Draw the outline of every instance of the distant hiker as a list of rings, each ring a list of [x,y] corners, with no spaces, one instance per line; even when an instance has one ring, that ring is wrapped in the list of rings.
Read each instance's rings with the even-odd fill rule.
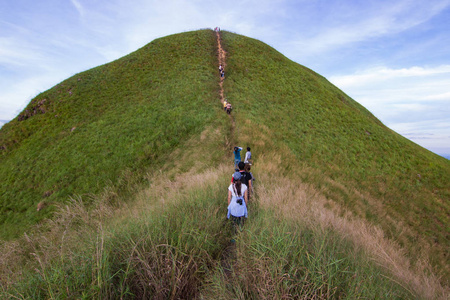
[[[219,68],[219,74],[222,74],[223,68],[223,67],[220,63]]]
[[[239,225],[243,223],[243,217],[247,218],[248,216],[247,208],[248,194],[248,190],[246,185],[242,183],[241,179],[241,175],[238,171],[234,175],[235,180],[228,188],[228,207],[227,218],[231,218],[234,224],[238,224]]]
[[[230,102],[227,102],[226,109],[227,114],[231,114],[232,106]]]
[[[250,197],[250,195],[252,191],[252,174],[246,171],[245,168],[246,164],[242,161],[238,163],[238,167],[239,171],[238,171],[241,175],[241,182],[246,185],[249,191],[248,196],[248,200]],[[235,180],[235,177],[236,173],[234,173],[231,180],[232,184]]]
[[[247,151],[245,155],[244,163],[249,164],[251,164],[251,151],[250,153],[251,148],[249,147],[247,147]]]
[[[225,74],[225,72],[223,68],[220,74],[221,78],[224,78]]]
[[[239,163],[240,161],[241,163],[241,157],[240,152],[241,152],[243,148],[241,147],[236,147],[238,146],[234,147],[234,158],[235,166],[233,167],[237,168]]]
[[[228,103],[226,99],[225,99],[223,103],[224,112],[225,111],[227,110],[227,103]]]

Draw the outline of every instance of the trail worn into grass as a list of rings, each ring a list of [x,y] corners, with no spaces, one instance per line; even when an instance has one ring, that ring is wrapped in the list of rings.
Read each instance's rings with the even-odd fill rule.
[[[234,239],[229,241],[229,242],[222,252],[221,262],[221,266],[223,270],[226,277],[229,278],[233,275],[232,267],[232,263],[236,258],[236,243]],[[230,115],[230,119],[231,123],[230,131],[227,138],[226,151],[225,156],[228,160],[229,152],[227,151],[231,150],[234,143],[235,121],[232,115]],[[225,70],[226,66],[226,52],[223,48],[221,43],[221,39],[220,32],[216,32],[218,49],[218,59],[219,63]],[[222,107],[225,100],[223,84],[225,77],[220,77],[219,88],[219,96]]]
[[[223,48],[221,44],[220,32],[216,32],[218,48],[218,55],[219,65],[222,65],[225,70],[226,64],[226,52]],[[220,96],[220,100],[222,104],[225,101],[224,94],[223,84],[224,78],[225,77],[221,77],[220,80],[220,84],[219,82],[220,90],[219,92]]]
[[[221,43],[221,39],[220,32],[216,32],[217,41],[218,53],[218,62],[226,71],[226,52],[223,48]],[[232,149],[232,145],[234,144],[235,118],[231,115],[230,116],[231,125],[229,134],[227,137],[226,149]],[[223,85],[225,78],[226,77],[220,77],[219,86],[219,96],[220,102],[223,108],[223,104],[226,98],[224,94],[224,89]]]

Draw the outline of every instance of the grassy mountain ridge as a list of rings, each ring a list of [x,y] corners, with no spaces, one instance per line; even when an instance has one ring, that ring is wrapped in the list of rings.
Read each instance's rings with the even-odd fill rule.
[[[0,294],[9,296],[26,295],[31,298],[74,298],[199,297],[228,299],[271,298],[295,298],[295,294],[311,298],[436,298],[446,294],[429,283],[426,275],[414,276],[425,250],[437,274],[445,274],[448,245],[448,188],[449,164],[386,128],[372,114],[316,73],[291,61],[261,42],[229,32],[221,32],[222,44],[227,52],[225,95],[234,106],[231,118],[224,114],[219,103],[216,40],[212,31],[203,30],[161,38],[115,62],[78,74],[35,98],[26,109],[35,114],[22,121],[15,120],[1,131],[0,145],[5,145],[1,155],[2,195],[3,236],[12,237],[29,228],[22,219],[33,217],[35,222],[48,215],[36,214],[35,204],[41,200],[66,202],[70,195],[79,195],[40,228],[15,241],[0,244]],[[230,147],[235,145],[252,147],[255,162],[253,172],[257,179],[255,200],[250,205],[250,218],[239,236],[233,236],[226,225],[225,192],[232,172]],[[231,237],[235,239],[234,258],[225,258]],[[401,257],[405,248],[408,258]]]
[[[0,143],[2,147],[0,168],[2,193],[0,202],[2,238],[16,236],[24,230],[22,223],[32,224],[48,216],[45,212],[36,213],[36,204],[42,200],[61,202],[74,194],[97,193],[109,184],[116,184],[123,174],[156,165],[165,159],[164,155],[176,148],[182,140],[200,131],[213,117],[211,108],[214,104],[216,88],[214,81],[215,62],[214,58],[214,35],[209,31],[172,36],[168,39],[158,39],[139,50],[111,63],[75,75],[36,97],[18,117],[1,129]],[[194,115],[191,111],[192,107],[196,107]]]
[[[450,244],[448,232],[449,221],[450,177],[450,165],[449,161],[415,144],[386,127],[368,111],[322,77],[314,72],[289,60],[275,50],[256,40],[230,33],[223,33],[223,39],[228,55],[227,65],[228,69],[225,87],[229,100],[238,102],[240,106],[236,110],[236,122],[244,124],[249,120],[258,130],[245,125],[236,136],[266,128],[278,145],[285,145],[306,170],[300,170],[302,180],[326,187],[328,197],[377,225],[382,226],[388,236],[394,237],[404,245],[410,245],[410,251],[415,252],[416,245],[411,246],[410,242],[425,239],[425,243],[432,253],[436,263],[449,270],[447,254]],[[256,138],[252,137],[242,141],[250,144],[255,143]],[[291,161],[283,164],[288,170]],[[265,151],[259,147],[256,152]]]

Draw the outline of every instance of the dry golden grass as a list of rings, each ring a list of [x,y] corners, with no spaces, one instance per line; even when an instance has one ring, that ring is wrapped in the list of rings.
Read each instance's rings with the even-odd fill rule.
[[[217,144],[226,144],[226,140],[217,129],[208,128],[200,135],[200,139],[188,141],[188,151],[173,153],[174,161],[168,163],[160,169],[149,172],[146,179],[148,186],[136,187],[132,201],[122,202],[113,188],[107,188],[98,197],[91,196],[90,202],[95,203],[92,209],[87,208],[80,197],[72,199],[68,205],[60,206],[55,218],[46,225],[36,229],[33,233],[13,242],[4,242],[0,247],[0,276],[3,289],[7,289],[13,283],[21,278],[24,267],[31,269],[44,276],[52,261],[64,256],[77,255],[78,247],[87,247],[85,242],[88,238],[93,241],[90,245],[91,250],[84,248],[83,251],[92,251],[96,267],[93,271],[101,273],[104,242],[108,229],[120,224],[125,220],[140,219],[160,213],[165,210],[165,205],[180,203],[187,200],[192,191],[210,189],[220,194],[223,190],[223,204],[215,209],[219,212],[223,210],[224,218],[226,213],[226,190],[232,171],[231,159],[225,155],[227,163],[209,164],[211,157],[205,157],[205,151],[198,151],[198,143],[207,140]],[[352,243],[359,250],[363,250],[373,261],[388,271],[392,280],[424,299],[445,299],[450,290],[441,286],[438,279],[430,273],[430,268],[425,259],[418,259],[412,264],[400,246],[386,237],[382,230],[344,210],[331,199],[326,198],[323,191],[310,184],[303,183],[296,174],[310,170],[297,165],[294,171],[287,173],[283,168],[287,162],[292,162],[289,156],[266,152],[255,155],[258,162],[251,169],[257,179],[256,186],[257,206],[272,210],[278,219],[293,221],[319,232],[324,232],[330,229]],[[144,244],[137,243],[129,255],[130,263],[139,266],[137,280],[149,280],[154,284],[166,275],[162,270],[172,268],[166,255],[175,255],[168,246],[163,245],[166,256],[155,256],[157,252],[148,252]],[[262,283],[257,294],[277,296],[284,293],[282,281],[272,281],[277,278],[282,279],[284,275],[274,276],[266,271],[271,269],[269,260],[255,258],[248,277]],[[178,266],[178,276],[187,282],[193,282],[189,275],[198,271],[197,264],[187,256],[178,259],[185,262],[185,266]],[[270,148],[271,142],[269,137],[264,136],[258,139],[258,144]],[[148,265],[152,260],[160,267],[153,272],[154,266]],[[235,276],[248,271],[244,269],[236,269]],[[154,289],[164,289],[167,287],[154,285]],[[372,205],[377,206],[377,199],[371,199]],[[98,281],[92,284],[101,286],[100,275]],[[242,262],[236,264],[241,267],[247,265]],[[322,179],[334,183],[328,177]],[[378,206],[377,210],[382,211],[384,207]],[[223,295],[225,300],[230,295]],[[243,133],[242,137],[250,138]],[[359,191],[348,191],[356,194]],[[221,279],[226,281],[226,275]]]
[[[323,195],[323,191],[318,190],[312,185],[303,183],[299,180],[295,180],[278,175],[274,180],[273,174],[283,174],[279,166],[280,158],[273,159],[264,161],[266,163],[253,167],[259,178],[257,189],[259,202],[263,208],[274,210],[280,219],[288,219],[297,221],[315,230],[322,231],[326,229],[331,229],[363,251],[377,264],[388,270],[394,280],[410,291],[426,299],[445,299],[449,294],[449,289],[441,286],[439,279],[432,274],[431,269],[425,258],[418,259],[412,264],[402,249],[398,244],[387,238],[382,230],[357,217],[341,208],[334,202],[327,199]],[[428,249],[422,249],[424,258]]]

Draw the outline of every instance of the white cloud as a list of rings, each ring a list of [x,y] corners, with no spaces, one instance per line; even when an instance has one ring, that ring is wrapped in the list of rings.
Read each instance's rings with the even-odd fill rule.
[[[386,103],[400,103],[405,102],[410,103],[419,102],[450,101],[450,65],[443,65],[429,68],[415,66],[410,68],[394,69],[384,67],[374,68],[347,75],[336,76],[332,76],[328,79],[338,87],[347,92],[357,100],[362,102],[367,105],[371,106],[381,102]]]
[[[355,43],[367,41],[386,36],[392,36],[412,28],[426,22],[446,9],[450,4],[450,0],[424,1],[403,0],[394,2],[390,1],[370,1],[364,2],[364,5],[353,1],[342,2],[328,2],[329,8],[324,15],[318,16],[312,15],[320,19],[314,25],[318,28],[305,30],[294,26],[294,30],[289,33],[294,35],[284,48],[290,48],[299,55],[304,56],[317,56],[318,53],[332,53],[340,48],[354,46]],[[308,18],[307,15],[301,17]]]
[[[450,104],[450,92],[443,92],[445,93],[438,94],[434,94],[428,95],[424,97],[424,100],[439,100],[448,101]]]
[[[447,75],[450,79],[450,65],[443,65],[435,67],[427,68],[415,66],[409,68],[393,69],[386,67],[382,67],[374,68],[358,72],[354,74],[330,77],[330,80],[337,85],[344,88],[370,85],[374,85],[374,83],[386,82],[390,80],[403,79],[409,77],[423,77],[441,75]],[[450,90],[450,85],[447,84],[449,87]]]
[[[85,14],[85,11],[83,7],[79,1],[77,0],[70,0],[73,5],[76,9],[82,18]]]

